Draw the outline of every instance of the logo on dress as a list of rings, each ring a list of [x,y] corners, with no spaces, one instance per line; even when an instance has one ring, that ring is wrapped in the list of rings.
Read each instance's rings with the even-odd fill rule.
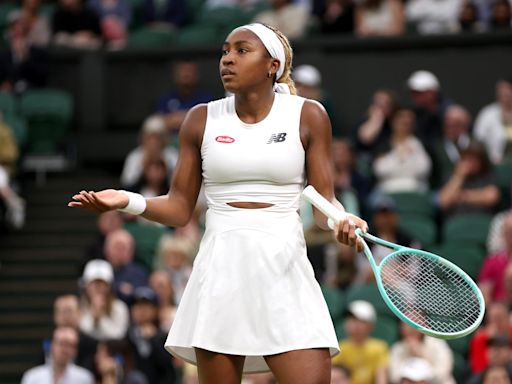
[[[232,143],[236,140],[234,138],[227,136],[218,136],[214,139],[218,142],[221,143]]]
[[[276,134],[272,134],[267,142],[267,144],[276,143],[282,142],[286,140],[286,137],[287,133],[278,133]]]

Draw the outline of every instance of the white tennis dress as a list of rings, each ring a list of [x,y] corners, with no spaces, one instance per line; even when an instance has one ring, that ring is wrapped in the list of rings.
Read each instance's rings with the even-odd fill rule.
[[[206,230],[187,285],[164,347],[172,354],[189,362],[196,363],[194,347],[222,353],[246,356],[244,373],[265,371],[269,369],[263,357],[292,350],[312,348],[329,348],[332,356],[339,351],[334,329],[327,307],[307,256],[301,220],[298,211],[300,195],[305,183],[305,154],[299,135],[300,117],[304,98],[276,93],[272,108],[266,118],[255,124],[245,124],[236,115],[233,96],[209,103],[206,124],[201,149],[203,178],[208,206],[206,217]],[[271,203],[272,207],[260,209],[244,209],[232,207],[226,203],[237,201]]]

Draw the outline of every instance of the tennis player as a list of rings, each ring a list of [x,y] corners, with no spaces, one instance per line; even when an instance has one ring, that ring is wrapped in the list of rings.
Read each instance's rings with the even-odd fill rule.
[[[251,24],[237,28],[230,33],[223,45],[219,68],[224,88],[234,95],[190,109],[181,129],[179,159],[169,195],[148,199],[133,193],[109,189],[98,192],[81,191],[68,206],[85,208],[97,212],[118,209],[170,226],[182,226],[189,222],[203,180],[207,199],[206,230],[194,263],[194,267],[165,345],[169,353],[197,365],[201,383],[240,383],[243,373],[272,370],[280,384],[329,384],[331,357],[339,352],[337,340],[327,307],[307,256],[301,221],[298,212],[301,193],[306,181],[328,199],[344,209],[334,198],[331,159],[331,126],[325,110],[319,103],[296,96],[291,74],[292,50],[286,37],[279,31],[262,24]],[[335,225],[336,238],[342,243],[361,248],[362,244],[355,236],[355,227],[367,229],[366,221],[347,213],[346,219]],[[324,229],[328,229],[327,218],[315,210],[315,222]]]

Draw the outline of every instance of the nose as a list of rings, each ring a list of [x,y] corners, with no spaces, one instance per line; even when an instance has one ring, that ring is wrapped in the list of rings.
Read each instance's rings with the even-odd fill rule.
[[[222,55],[221,63],[224,65],[233,64],[233,57],[231,53],[232,52],[228,52],[228,53],[223,56]]]

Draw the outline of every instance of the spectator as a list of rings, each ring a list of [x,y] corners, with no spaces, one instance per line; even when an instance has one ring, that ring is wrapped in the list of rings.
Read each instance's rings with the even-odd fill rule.
[[[129,316],[128,309],[125,303],[116,298],[112,290],[112,286],[114,275],[112,267],[107,261],[99,259],[95,259],[90,261],[86,264],[82,278],[84,286],[84,292],[81,309],[82,313],[80,324],[80,328],[83,332],[99,341],[124,338],[129,324]]]
[[[420,70],[412,73],[408,79],[407,84],[416,115],[416,127],[415,134],[426,147],[429,151],[442,136],[442,124],[447,107],[453,103],[448,100],[442,95],[439,81],[433,73],[424,70]]]
[[[345,325],[347,338],[340,341],[339,346],[344,352],[339,354],[332,359],[333,364],[343,364],[351,371],[351,384],[384,384],[388,382],[387,375],[387,370],[389,363],[389,353],[388,348],[385,342],[381,340],[370,338],[370,334],[377,320],[377,316],[374,307],[368,302],[360,300],[356,300],[349,304]]]
[[[498,300],[504,300],[506,297],[506,293],[504,277],[505,270],[512,260],[512,213],[508,213],[504,220],[502,228],[502,233],[504,241],[504,246],[501,250],[486,257],[483,264],[479,275],[478,282],[487,303]]]
[[[399,383],[403,378],[403,368],[409,365],[411,359],[423,359],[429,366],[430,380],[438,384],[455,384],[455,381],[451,374],[453,369],[453,355],[451,350],[446,341],[425,335],[401,321],[400,325],[401,335],[401,339],[392,345],[390,353],[390,377],[392,383]],[[409,377],[410,381],[413,378]]]
[[[157,295],[150,287],[139,287],[134,291],[131,312],[132,324],[128,331],[127,338],[134,351],[135,365],[136,369],[144,374],[150,384],[170,384],[176,382],[176,373],[174,368],[172,359],[162,346],[163,346],[167,336],[167,332],[162,331],[158,325],[158,318],[159,300]]]
[[[438,200],[439,207],[441,208],[445,217],[459,214],[472,213],[486,213],[491,214],[500,197],[500,192],[494,183],[491,165],[488,159],[483,146],[476,142],[472,142],[461,154],[461,157],[447,183],[443,185],[439,193]]]
[[[304,5],[298,4],[291,0],[271,0],[270,2],[271,8],[256,15],[253,21],[270,25],[278,29],[291,40],[298,39],[304,36],[307,30],[309,18],[308,10]]]
[[[350,384],[350,372],[346,366],[340,364],[336,364],[331,366],[331,380],[330,384]]]
[[[8,92],[22,93],[28,88],[45,86],[47,81],[48,73],[48,61],[47,52],[39,47],[32,45],[29,38],[29,26],[21,11],[16,11],[9,14],[7,31],[8,49],[0,53],[0,90]]]
[[[489,231],[486,244],[487,252],[491,254],[495,253],[505,248],[505,239],[503,235],[503,224],[507,216],[512,213],[512,206],[511,209],[506,210],[498,213],[494,216],[489,228]]]
[[[13,132],[10,127],[4,119],[0,111],[0,165],[7,173],[10,176],[14,175],[19,156],[20,151]]]
[[[492,4],[491,12],[490,29],[493,30],[497,30],[510,31],[511,28],[512,18],[511,6],[508,0],[495,0]]]
[[[151,273],[149,280],[149,286],[155,291],[158,296],[159,306],[159,326],[162,331],[168,332],[174,319],[177,308],[175,304],[174,293],[171,280],[169,275],[166,271],[161,270]]]
[[[300,65],[293,70],[292,76],[296,86],[297,94],[305,98],[319,101],[324,106],[330,118],[331,122],[333,136],[337,137],[342,135],[337,124],[335,114],[335,109],[333,103],[322,86],[322,77],[320,72],[315,66],[305,64],[307,65]]]
[[[55,44],[68,46],[76,48],[85,48],[91,49],[98,48],[101,44],[101,37],[102,33],[101,29],[100,20],[97,14],[85,6],[84,0],[59,0],[57,7],[53,15],[52,23],[53,41]]]
[[[487,343],[489,364],[488,365],[483,372],[475,374],[467,381],[467,384],[481,384],[510,383],[510,379],[512,371],[512,365],[511,358],[512,354],[511,341],[510,337],[508,336],[494,336],[488,339]],[[503,367],[507,374],[506,376],[509,381],[493,381],[503,375],[496,372],[491,373],[494,367]]]
[[[15,229],[20,229],[24,226],[25,220],[25,202],[13,189],[10,185],[10,178],[8,173],[4,167],[0,165],[0,205],[5,205],[5,220],[8,225]]]
[[[423,35],[430,34],[444,34],[457,32],[458,26],[458,18],[463,4],[463,0],[411,0],[406,3],[405,9],[407,22],[414,24],[418,33]]]
[[[133,192],[139,193],[146,198],[150,198],[168,194],[170,187],[170,173],[163,158],[155,158],[151,157],[144,160],[142,175],[139,180],[134,185],[127,188],[129,190]]]
[[[187,9],[187,5],[185,0],[145,0],[144,5],[145,19],[146,23],[153,27],[173,30],[177,30],[186,24],[188,18]]]
[[[373,165],[373,169],[377,180],[377,184],[376,188],[381,192],[387,193],[400,192],[426,192],[429,188],[428,180],[430,175],[432,163],[430,158],[423,145],[414,134],[415,117],[414,113],[411,109],[403,108],[398,108],[391,119],[391,136],[388,148],[385,148],[382,153],[375,158]]]
[[[96,12],[100,19],[102,34],[104,40],[109,43],[111,48],[122,48],[126,45],[127,41],[128,30],[131,22],[132,12],[130,4],[128,0],[88,0],[88,4],[89,8]]]
[[[505,366],[501,365],[495,365],[490,367],[482,374],[481,383],[484,384],[498,384],[496,383],[505,384],[512,384],[512,375],[509,368]]]
[[[434,381],[433,368],[429,362],[421,358],[415,357],[404,361],[400,368],[399,378],[400,376],[399,384],[430,384],[437,383],[437,381]]]
[[[187,239],[181,236],[163,235],[160,241],[159,248],[159,261],[164,266],[166,271],[170,274],[171,281],[173,287],[175,303],[178,304],[182,296],[192,270],[191,265],[191,259],[193,250],[193,244]]]
[[[162,115],[165,120],[165,125],[169,133],[174,134],[179,130],[188,110],[194,106],[201,103],[206,103],[212,100],[212,96],[206,91],[199,89],[199,69],[196,63],[189,61],[182,61],[175,64],[173,68],[173,78],[175,85],[175,89],[171,92],[163,96],[158,100],[156,112]]]
[[[473,0],[463,0],[462,7],[459,16],[459,31],[464,32],[481,32],[485,30],[485,24],[480,14],[480,10]]]
[[[105,257],[104,251],[105,247],[105,239],[110,233],[123,228],[123,220],[120,212],[116,211],[108,211],[98,215],[96,229],[97,232],[95,241],[91,245],[87,247],[84,263],[81,267],[81,273],[83,268],[88,261],[97,258],[104,259]]]
[[[470,341],[468,354],[470,367],[472,373],[480,373],[488,367],[491,355],[489,353],[489,340],[496,337],[512,338],[512,326],[509,321],[509,315],[507,306],[502,302],[489,302],[484,324],[472,337]]]
[[[125,160],[121,176],[121,184],[126,188],[133,186],[143,177],[144,164],[156,159],[164,159],[170,174],[176,165],[178,155],[176,150],[167,146],[167,135],[165,129],[165,122],[161,116],[154,115],[147,118],[143,123],[141,132],[140,145],[129,153]]]
[[[135,249],[135,241],[130,233],[123,229],[119,229],[110,233],[106,238],[104,251],[106,260],[109,262],[113,269],[114,276],[113,283],[113,288],[117,297],[126,303],[131,302],[131,297],[135,289],[140,286],[146,286],[148,282],[148,273],[141,265],[134,263]]]
[[[78,340],[78,335],[76,329],[69,327],[59,327],[53,332],[51,351],[51,358],[49,363],[44,365],[38,366],[25,372],[21,380],[21,384],[51,384],[55,383],[68,384],[95,384],[93,375],[85,369],[74,365],[73,361],[76,355]]]
[[[41,0],[23,0],[21,9],[23,21],[25,24],[28,32],[27,39],[30,46],[47,46],[50,40],[51,35],[51,31],[48,19],[40,14]]]
[[[356,4],[355,15],[355,32],[359,37],[378,36],[394,36],[403,34],[405,29],[405,20],[402,2],[399,0],[365,0]]]
[[[471,121],[471,117],[469,113],[463,106],[457,105],[452,105],[447,108],[443,122],[443,134],[441,138],[434,148],[433,153],[433,166],[432,185],[434,189],[439,188],[446,183],[452,174],[455,167],[460,158],[461,152],[467,148],[471,141],[470,135]]]
[[[354,4],[353,0],[316,0],[314,3],[314,12],[318,17],[320,25],[320,29],[323,34],[348,34],[354,32]]]
[[[499,164],[505,159],[512,160],[512,135],[510,135],[512,124],[512,80],[501,79],[496,84],[496,101],[486,106],[479,112],[475,121],[474,132],[475,138],[484,143],[488,154],[491,160],[495,164]]]

